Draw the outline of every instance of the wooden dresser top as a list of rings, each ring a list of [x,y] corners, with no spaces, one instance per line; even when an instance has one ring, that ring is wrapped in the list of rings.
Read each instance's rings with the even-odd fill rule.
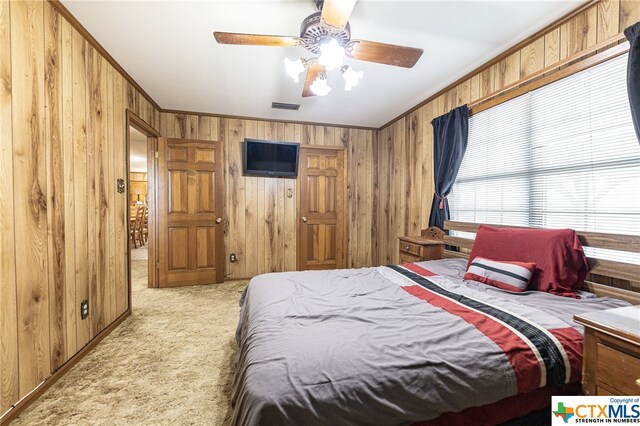
[[[439,245],[444,244],[444,241],[438,240],[434,240],[433,238],[429,238],[421,236],[403,236],[398,238],[400,239],[400,240],[416,244],[423,245]]]
[[[640,345],[640,305],[596,311],[577,315],[574,316],[575,321],[583,325],[614,336],[620,337]]]

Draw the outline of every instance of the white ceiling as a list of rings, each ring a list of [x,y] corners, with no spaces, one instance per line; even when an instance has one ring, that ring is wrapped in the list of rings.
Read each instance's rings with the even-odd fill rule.
[[[219,31],[298,36],[301,21],[316,10],[313,0],[195,1],[127,1],[63,0],[64,4],[89,31],[162,108],[264,118],[379,127],[412,107],[465,74],[578,6],[583,0],[543,1],[391,1],[359,0],[350,19],[353,38],[422,48],[425,52],[414,68],[408,69],[346,59],[346,63],[364,72],[364,79],[350,92],[345,92],[338,70],[329,73],[329,83],[333,89],[326,97],[301,98],[303,79],[295,85],[284,71],[283,58],[310,57],[310,53],[300,48],[217,45],[212,35],[213,31]],[[300,111],[271,110],[271,101],[301,103]]]
[[[130,126],[130,172],[138,172],[147,173],[147,137],[143,134],[134,128]]]

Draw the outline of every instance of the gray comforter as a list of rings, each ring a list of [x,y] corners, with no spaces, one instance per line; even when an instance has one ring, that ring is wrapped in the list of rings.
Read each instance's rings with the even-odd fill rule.
[[[549,338],[553,330],[570,330],[581,340],[581,329],[572,319],[573,314],[627,305],[614,299],[589,297],[571,299],[538,292],[510,293],[483,284],[462,280],[465,262],[457,259],[418,264],[439,275],[427,278],[430,291],[396,270],[384,267],[349,270],[295,272],[262,275],[251,280],[241,299],[241,313],[237,333],[239,350],[233,387],[234,425],[404,424],[435,418],[446,412],[457,412],[469,407],[485,405],[539,386],[575,380],[580,375],[568,370],[579,368],[581,354],[566,350],[556,365],[535,350],[540,366],[530,361],[520,372],[517,349],[505,350],[504,342],[486,333],[486,322],[499,323],[494,319],[481,321],[451,312],[462,309],[475,315],[478,307],[461,306],[469,301],[505,313],[517,321],[528,321],[542,338]],[[433,296],[435,301],[427,301],[423,293]],[[524,380],[533,371],[538,377]],[[519,335],[511,327],[509,333]]]

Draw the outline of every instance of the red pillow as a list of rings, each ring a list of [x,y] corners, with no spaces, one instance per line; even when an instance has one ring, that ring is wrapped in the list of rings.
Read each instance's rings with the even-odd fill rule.
[[[479,256],[499,261],[535,262],[537,266],[529,284],[529,289],[547,292],[557,295],[576,298],[576,292],[581,288],[588,270],[586,258],[581,244],[574,230],[566,229],[557,230],[543,229],[498,228],[482,225],[478,230],[470,255],[467,270],[474,259]]]

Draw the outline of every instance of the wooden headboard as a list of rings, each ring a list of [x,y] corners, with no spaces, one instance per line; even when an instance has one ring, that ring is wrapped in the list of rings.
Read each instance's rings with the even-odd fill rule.
[[[635,304],[640,304],[640,265],[590,257],[586,257],[589,264],[589,272],[585,282],[584,289],[600,296],[607,296],[625,300]],[[588,247],[629,252],[640,253],[640,236],[635,236],[590,232],[576,232],[583,246]],[[473,239],[445,235],[442,231],[436,228],[423,229],[422,234],[431,238],[443,240],[448,246],[457,247],[459,251],[444,249],[444,258],[468,258],[470,250],[473,244]],[[476,223],[452,221],[445,221],[445,229],[452,231],[458,231],[470,233],[475,233],[482,224]],[[525,228],[512,226],[490,225],[496,227]]]

